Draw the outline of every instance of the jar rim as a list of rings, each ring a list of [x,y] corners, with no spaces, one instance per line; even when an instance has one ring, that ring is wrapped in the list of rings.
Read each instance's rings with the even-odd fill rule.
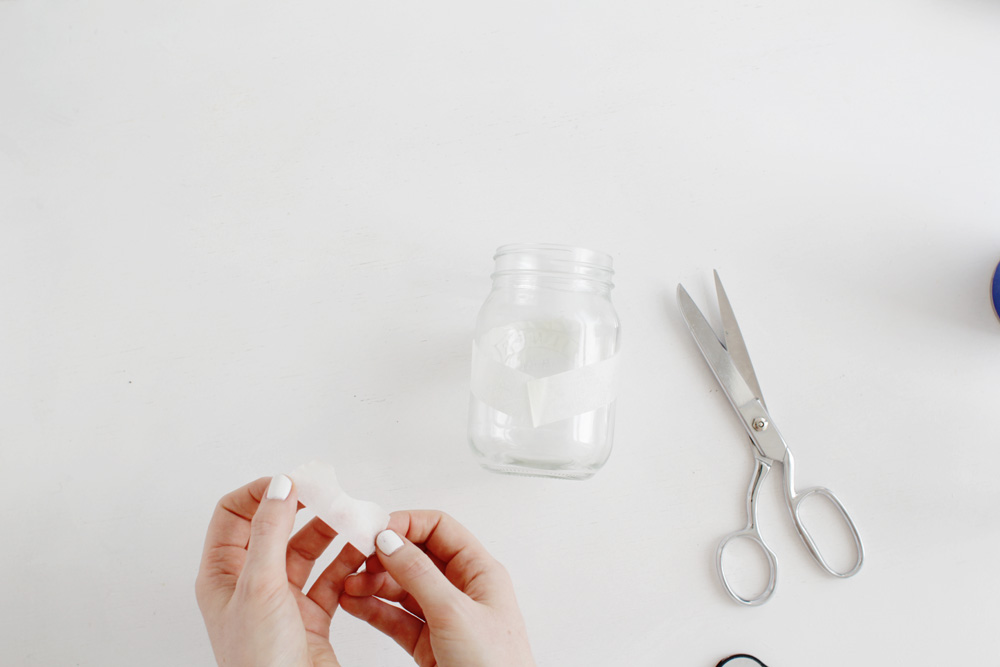
[[[610,254],[583,247],[564,244],[538,243],[520,243],[516,244],[508,244],[498,247],[493,257],[494,261],[505,255],[536,252],[550,255],[563,261],[568,261],[578,265],[606,271],[613,274],[613,260]]]
[[[612,257],[606,253],[576,246],[556,244],[510,244],[498,247],[494,257],[495,267],[492,275],[493,281],[522,278],[533,281],[539,280],[548,282],[550,287],[557,284],[576,289],[613,289]]]

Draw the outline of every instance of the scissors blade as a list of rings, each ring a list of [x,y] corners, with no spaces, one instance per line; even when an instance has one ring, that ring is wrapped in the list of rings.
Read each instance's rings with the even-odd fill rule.
[[[765,407],[745,380],[727,350],[683,286],[678,284],[677,296],[682,314],[695,341],[733,407],[739,415],[756,451],[768,462],[781,461],[787,448]],[[752,425],[759,420],[763,420],[764,427],[758,430]]]
[[[724,332],[725,347],[741,375],[761,402],[766,407],[765,402],[742,335],[730,302],[724,289],[717,271],[713,271]]]

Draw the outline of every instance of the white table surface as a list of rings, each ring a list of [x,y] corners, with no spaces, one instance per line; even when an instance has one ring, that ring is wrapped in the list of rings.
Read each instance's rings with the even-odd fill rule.
[[[199,665],[213,662],[192,589],[205,530],[216,499],[245,482],[319,458],[336,464],[349,491],[391,509],[439,507],[468,525],[513,574],[539,665],[683,665],[711,667],[730,652],[752,652],[771,666],[987,664],[996,661],[998,516],[1000,326],[989,305],[988,284],[1000,252],[1000,6],[987,0],[849,2],[635,3],[45,2],[6,0],[0,4],[0,657],[3,665]],[[613,254],[626,357],[614,453],[604,469],[586,483],[507,477],[479,469],[465,443],[471,332],[499,244],[529,241],[576,243]],[[832,487],[856,518],[868,556],[856,578],[837,581],[818,570],[792,531],[774,478],[762,494],[761,523],[780,562],[779,588],[769,604],[748,610],[729,601],[716,581],[713,558],[719,537],[740,526],[751,457],[742,431],[679,317],[673,291],[681,281],[704,308],[712,304],[711,268],[725,279],[772,413],[797,457],[798,484]],[[334,641],[344,666],[413,664],[392,641],[341,613],[334,621]]]

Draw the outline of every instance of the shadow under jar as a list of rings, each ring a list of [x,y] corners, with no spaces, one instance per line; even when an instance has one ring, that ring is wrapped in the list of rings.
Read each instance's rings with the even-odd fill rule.
[[[469,424],[470,446],[483,467],[497,472],[574,479],[588,479],[605,464],[612,450],[620,324],[610,298],[612,287],[612,257],[602,252],[560,245],[506,245],[496,250],[492,289],[478,315],[474,342]]]

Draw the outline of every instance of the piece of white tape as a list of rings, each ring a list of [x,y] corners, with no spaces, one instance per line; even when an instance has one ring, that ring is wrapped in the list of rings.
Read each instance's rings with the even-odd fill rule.
[[[474,395],[486,404],[518,421],[530,423],[535,428],[595,410],[608,405],[616,399],[619,355],[615,354],[607,359],[546,377],[537,378],[492,359],[474,344],[471,388]]]
[[[299,501],[314,512],[324,522],[364,554],[369,555],[375,551],[375,538],[389,523],[389,514],[375,503],[352,498],[342,488],[337,479],[334,467],[325,463],[314,461],[297,468],[289,474],[296,487]]]
[[[489,357],[474,344],[472,358],[471,392],[485,404],[522,422],[531,422],[531,409],[527,392],[527,384],[533,377],[521,371],[509,367]]]

